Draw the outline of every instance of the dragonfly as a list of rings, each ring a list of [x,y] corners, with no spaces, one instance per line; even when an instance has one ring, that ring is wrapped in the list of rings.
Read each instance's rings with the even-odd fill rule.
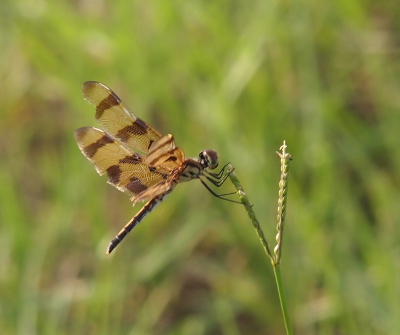
[[[198,178],[211,194],[226,201],[237,202],[225,197],[237,192],[218,194],[212,190],[208,182],[219,188],[234,170],[228,163],[217,173],[211,172],[218,167],[219,159],[217,152],[213,150],[202,150],[197,159],[187,158],[182,150],[176,146],[173,135],[169,134],[165,135],[161,134],[129,110],[119,97],[109,88],[100,82],[88,81],[83,84],[83,95],[85,100],[94,105],[96,109],[95,118],[100,124],[102,129],[94,127],[83,127],[76,130],[75,135],[78,146],[87,159],[92,162],[99,175],[108,175],[108,183],[130,196],[133,206],[139,202],[147,202],[141,209],[122,229],[110,243],[107,249],[107,254],[111,253],[115,248],[137,224],[141,222],[145,217],[173,191],[177,184]]]

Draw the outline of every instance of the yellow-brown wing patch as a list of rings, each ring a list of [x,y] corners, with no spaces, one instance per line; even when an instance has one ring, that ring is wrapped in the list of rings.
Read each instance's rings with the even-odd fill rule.
[[[107,174],[108,178],[108,182],[123,192],[129,195],[134,199],[137,194],[141,193],[159,183],[168,177],[164,174],[159,172],[144,163],[142,155],[132,152],[122,144],[117,141],[104,131],[93,127],[84,127],[76,130],[75,134],[78,145],[83,154],[94,164],[97,171],[100,175]]]
[[[170,180],[162,180],[157,184],[152,187],[142,191],[131,198],[131,201],[135,204],[138,202],[146,201],[150,199],[154,198],[162,194],[168,193],[172,191],[176,184]]]
[[[92,104],[96,106],[96,113],[95,117],[102,126],[105,131],[113,137],[125,144],[134,151],[137,151],[142,154],[146,154],[149,148],[157,139],[162,135],[131,112],[116,94],[105,85],[98,82],[88,81],[83,85],[83,94],[85,99]]]
[[[144,158],[144,162],[151,167],[155,167],[158,171],[162,171],[168,173],[179,167],[185,159],[184,153],[180,148],[176,147],[173,136],[170,134],[162,137],[157,140],[158,141],[153,142]]]

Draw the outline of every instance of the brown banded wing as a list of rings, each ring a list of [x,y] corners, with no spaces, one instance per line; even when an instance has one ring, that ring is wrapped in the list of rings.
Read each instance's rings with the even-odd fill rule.
[[[83,94],[85,99],[96,107],[96,112],[95,117],[102,127],[108,134],[117,139],[129,147],[135,152],[146,154],[149,148],[153,142],[162,137],[162,135],[131,112],[121,100],[113,91],[103,84],[95,81],[89,81],[84,83],[83,90]]]
[[[135,198],[141,193],[147,190],[157,184],[165,180],[166,175],[155,171],[143,162],[143,157],[130,151],[129,149],[113,138],[102,130],[92,127],[84,127],[76,130],[75,135],[78,145],[83,154],[94,164],[97,171],[100,175],[107,174],[109,183],[130,196],[135,203]]]
[[[83,93],[86,100],[97,107],[95,117],[101,125],[104,130],[91,127],[80,128],[76,132],[76,139],[82,152],[95,166],[100,175],[107,174],[109,183],[131,196],[131,200],[134,204],[139,201],[143,201],[168,191],[171,185],[167,177],[172,171],[180,166],[185,159],[184,153],[176,146],[172,135],[163,136],[131,112],[114,92],[106,86],[98,82],[90,81],[84,84]]]

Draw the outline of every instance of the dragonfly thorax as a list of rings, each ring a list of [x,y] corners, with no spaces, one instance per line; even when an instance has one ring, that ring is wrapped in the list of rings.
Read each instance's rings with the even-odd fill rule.
[[[202,168],[208,168],[211,170],[217,168],[219,161],[217,152],[213,150],[203,150],[199,155],[199,162]]]

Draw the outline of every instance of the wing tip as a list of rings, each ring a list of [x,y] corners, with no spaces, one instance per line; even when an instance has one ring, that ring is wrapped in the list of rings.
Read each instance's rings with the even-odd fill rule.
[[[94,105],[98,105],[96,100],[92,98],[100,91],[107,92],[103,95],[107,96],[111,90],[110,88],[103,84],[99,82],[95,81],[86,81],[83,85],[82,90],[83,96],[85,100]]]
[[[75,130],[75,137],[77,141],[81,141],[84,138],[88,132],[88,130],[92,127],[82,127]]]

